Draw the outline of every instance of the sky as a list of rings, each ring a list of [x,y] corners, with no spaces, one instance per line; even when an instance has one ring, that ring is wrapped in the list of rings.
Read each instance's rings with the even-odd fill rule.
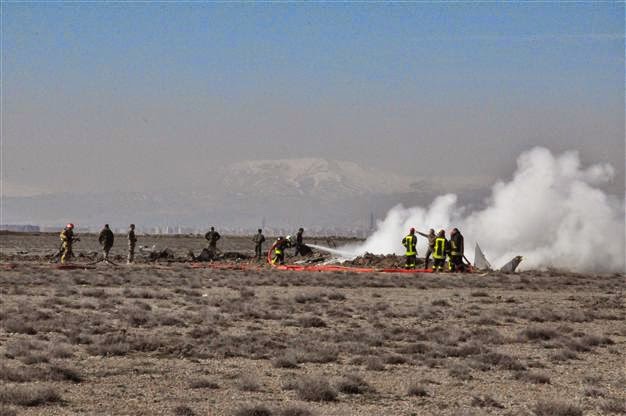
[[[183,186],[214,173],[217,167],[244,160],[316,157],[352,161],[370,167],[409,176],[475,176],[496,178],[513,174],[518,154],[536,145],[556,151],[579,150],[583,163],[610,162],[618,172],[612,190],[624,191],[624,3],[492,3],[329,3],[81,2],[29,3],[2,2],[2,150],[3,192],[5,196],[71,192],[137,192]]]

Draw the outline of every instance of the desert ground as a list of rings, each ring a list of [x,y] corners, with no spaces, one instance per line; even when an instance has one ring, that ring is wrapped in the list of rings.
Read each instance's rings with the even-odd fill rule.
[[[177,261],[146,262],[142,257],[132,266],[99,264],[88,269],[61,270],[45,259],[58,249],[58,235],[0,234],[0,358],[0,415],[171,415],[294,416],[317,415],[517,415],[560,416],[626,414],[626,335],[624,294],[626,283],[624,274],[581,274],[559,271],[465,274],[389,274],[325,273],[278,271],[248,259],[239,263],[253,266],[246,270],[221,270],[191,267],[191,262],[178,261],[191,249],[197,253],[207,244],[201,237],[141,237],[138,244],[173,249]],[[87,265],[99,250],[95,236],[85,235],[75,248],[78,264]],[[225,237],[220,242],[221,250],[253,254],[249,238]],[[126,248],[123,236],[117,236],[113,259],[123,261]],[[315,241],[325,246],[327,238]],[[346,241],[329,239],[339,245]]]

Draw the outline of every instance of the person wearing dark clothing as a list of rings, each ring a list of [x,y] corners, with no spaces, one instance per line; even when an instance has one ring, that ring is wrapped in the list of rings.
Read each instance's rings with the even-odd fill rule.
[[[262,256],[262,246],[265,241],[265,238],[263,234],[261,229],[258,229],[258,233],[254,236],[252,241],[255,243],[255,253],[257,260],[260,260]]]
[[[304,254],[303,245],[304,247],[303,240],[303,233],[304,229],[300,227],[296,235],[295,249],[294,256],[300,255],[303,256]]]
[[[60,238],[62,243],[61,250],[61,263],[65,263],[73,257],[73,253],[72,248],[74,242],[80,240],[73,234],[74,225],[71,223],[69,223],[60,234]]]
[[[273,245],[272,248],[274,252],[274,256],[272,260],[272,264],[284,264],[285,252],[287,248],[291,247],[291,243],[290,240],[282,237],[279,237]]]
[[[135,248],[137,240],[135,233],[135,226],[134,224],[130,224],[130,225],[127,238],[128,238],[128,251],[127,264],[131,264],[134,260],[134,256]]]
[[[108,224],[105,224],[99,235],[99,242],[102,246],[103,250],[104,260],[108,260],[109,253],[114,243],[114,235],[110,228]]]
[[[406,250],[405,254],[406,260],[405,267],[408,269],[415,269],[416,265],[416,258],[417,254],[416,247],[417,239],[415,235],[415,229],[411,227],[409,234],[403,238],[402,243]]]
[[[430,257],[434,251],[435,241],[437,237],[435,233],[434,229],[431,228],[428,234],[424,233],[418,231],[417,233],[422,236],[428,238],[428,247],[427,251],[425,255],[425,268],[428,270]]]
[[[465,270],[465,263],[463,262],[464,250],[464,239],[462,235],[458,229],[454,228],[451,232],[450,237],[450,270],[453,272],[457,271],[464,272]]]
[[[211,227],[209,231],[205,234],[205,239],[208,240],[209,244],[209,251],[211,251],[214,255],[217,251],[217,241],[221,238],[220,234],[216,231],[215,231],[214,227]]]
[[[436,273],[442,271],[445,264],[445,260],[448,253],[449,248],[449,244],[445,237],[445,230],[440,230],[437,235],[435,239],[434,249],[432,254],[433,258],[434,265],[433,269]]]

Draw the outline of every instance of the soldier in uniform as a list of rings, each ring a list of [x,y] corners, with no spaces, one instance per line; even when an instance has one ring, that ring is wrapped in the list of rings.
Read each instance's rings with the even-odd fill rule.
[[[303,241],[303,233],[304,229],[300,227],[296,235],[295,249],[294,256],[300,255],[303,256],[305,251]]]
[[[62,243],[62,249],[61,247],[62,254],[61,259],[61,263],[65,263],[73,257],[72,246],[74,242],[80,240],[74,236],[73,230],[75,225],[69,222],[60,234],[60,238]]]
[[[129,228],[128,235],[128,251],[127,264],[131,264],[134,260],[134,256],[135,248],[137,240],[135,233],[135,225],[131,223]]]
[[[221,237],[219,233],[215,231],[214,227],[211,227],[209,231],[205,234],[205,239],[207,239],[209,243],[209,247],[208,248],[212,255],[214,256],[217,252],[217,245],[216,247],[217,242]]]
[[[105,224],[99,235],[98,241],[102,245],[103,251],[104,260],[108,262],[109,253],[114,243],[114,235],[110,228],[108,224]]]
[[[262,233],[262,229],[258,229],[258,233],[254,236],[252,241],[255,243],[255,253],[257,260],[260,260],[262,256],[262,245],[265,241],[265,237]]]

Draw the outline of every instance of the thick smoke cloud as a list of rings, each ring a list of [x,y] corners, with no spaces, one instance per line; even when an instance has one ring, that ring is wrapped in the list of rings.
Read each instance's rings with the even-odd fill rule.
[[[493,266],[498,268],[516,255],[525,256],[521,269],[556,267],[579,271],[608,271],[623,272],[625,267],[624,201],[603,192],[598,186],[610,181],[614,175],[614,169],[609,164],[597,164],[586,168],[582,166],[577,151],[554,155],[546,148],[535,148],[522,154],[517,160],[517,170],[509,182],[500,181],[494,185],[485,209],[473,211],[458,204],[456,195],[448,194],[436,198],[429,207],[394,207],[379,224],[376,231],[361,246],[349,248],[356,254],[367,252],[378,254],[390,253],[403,254],[401,239],[411,226],[426,232],[428,228],[449,230],[457,226],[465,236],[467,257],[472,261],[474,244],[477,240]],[[421,239],[419,249],[422,254],[426,251],[426,239]]]

